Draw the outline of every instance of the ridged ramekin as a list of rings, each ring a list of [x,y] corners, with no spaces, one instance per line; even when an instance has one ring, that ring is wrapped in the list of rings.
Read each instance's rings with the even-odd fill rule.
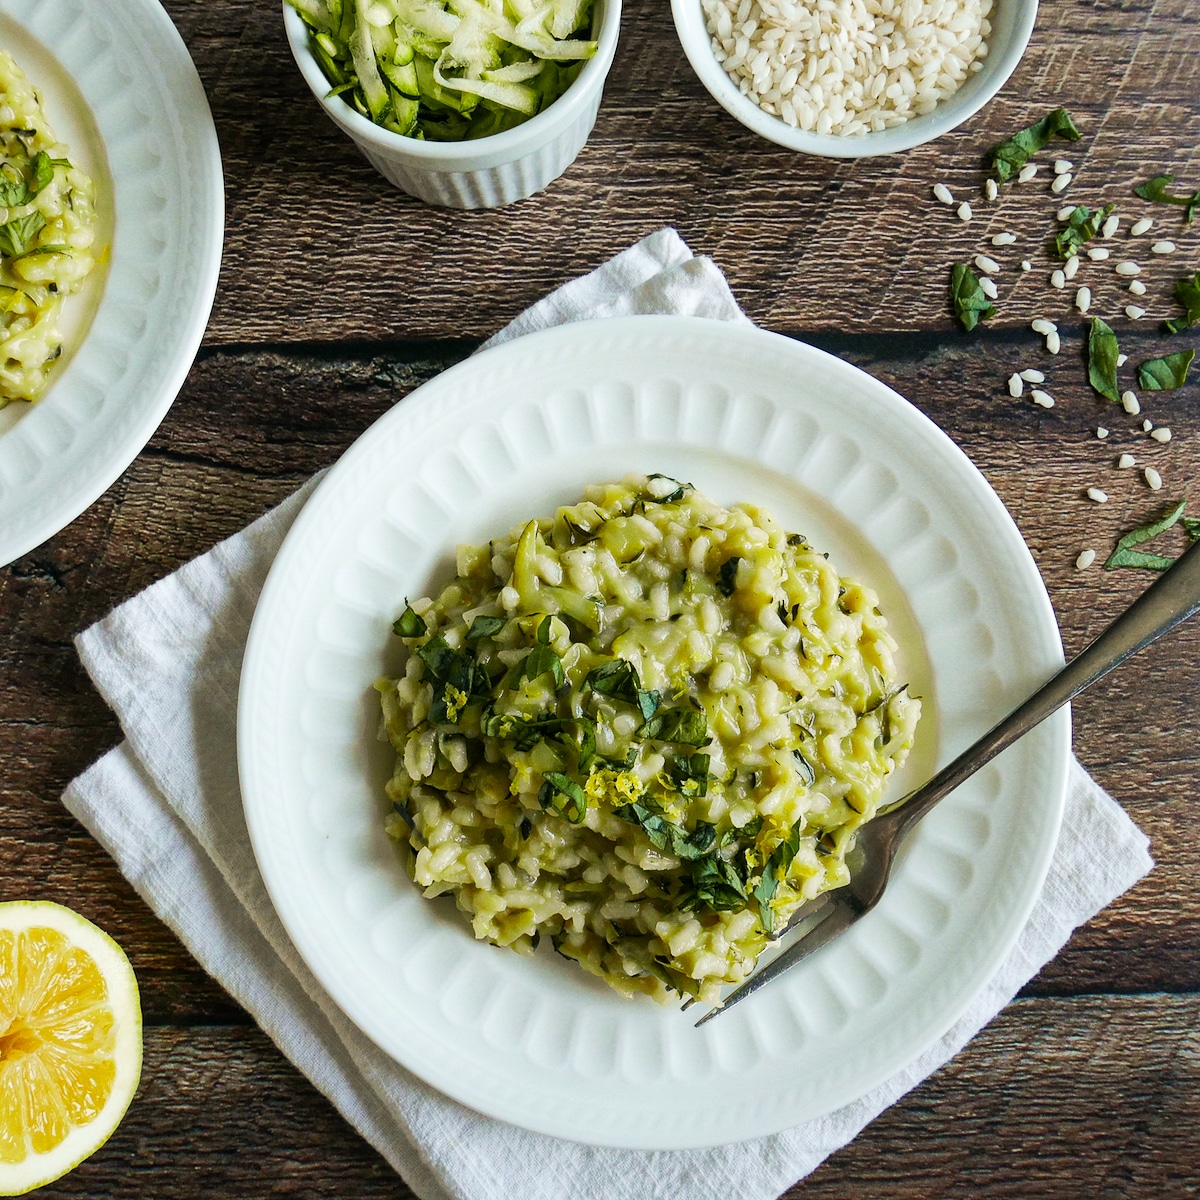
[[[354,142],[372,165],[392,184],[427,203],[453,208],[493,208],[513,203],[538,192],[564,173],[580,152],[594,126],[605,81],[613,61],[620,27],[621,0],[595,0],[593,28],[599,48],[564,94],[545,110],[515,128],[484,138],[459,142],[432,142],[404,136],[375,125],[339,96],[328,97],[329,83],[309,47],[308,30],[300,16],[285,0],[283,10],[287,40],[305,81],[331,120]]]

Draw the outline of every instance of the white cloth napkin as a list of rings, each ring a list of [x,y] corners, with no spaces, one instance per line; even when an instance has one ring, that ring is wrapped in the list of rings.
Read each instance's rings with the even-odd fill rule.
[[[1073,761],[1063,830],[1042,897],[1012,954],[963,1018],[918,1060],[857,1103],[778,1135],[705,1150],[655,1153],[593,1148],[533,1133],[477,1114],[428,1087],[382,1053],[339,1012],[297,955],[272,908],[251,851],[239,795],[235,751],[236,701],[242,655],[257,598],[277,549],[316,480],[252,525],[135,597],[79,636],[77,644],[86,669],[120,719],[127,739],[71,784],[63,799],[69,809],[108,850],[140,895],[306,1076],[385,1157],[422,1200],[653,1200],[770,1200],[815,1168],[893,1102],[953,1056],[1063,945],[1074,930],[1142,877],[1152,866],[1145,839],[1119,807]],[[673,230],[662,230],[532,307],[493,339],[493,343],[546,326],[601,315],[671,312],[746,322],[717,266],[692,254]]]

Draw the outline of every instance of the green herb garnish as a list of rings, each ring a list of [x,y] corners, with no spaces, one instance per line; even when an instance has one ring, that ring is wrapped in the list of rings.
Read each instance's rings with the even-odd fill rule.
[[[1011,138],[995,146],[988,154],[986,160],[994,171],[999,182],[1004,183],[1014,178],[1033,155],[1041,150],[1055,137],[1077,142],[1082,136],[1065,108],[1058,108],[1036,123],[1020,131]]]
[[[28,252],[35,237],[47,225],[44,216],[37,210],[22,217],[14,218],[0,226],[0,254],[10,258],[16,258]]]
[[[429,716],[435,724],[458,724],[464,709],[473,702],[490,698],[489,683],[486,675],[471,654],[450,648],[442,635],[438,634],[416,650],[425,667],[424,677],[432,685],[433,695]]]
[[[715,586],[724,597],[731,597],[736,588],[736,582],[738,569],[742,559],[736,555],[725,561],[719,569]]]
[[[473,641],[486,637],[492,637],[507,624],[507,619],[497,616],[477,616],[472,622],[466,636],[466,640]]]
[[[764,866],[761,878],[753,893],[759,912],[760,922],[765,932],[770,933],[774,931],[775,915],[770,903],[777,891],[778,883],[786,874],[799,848],[801,822],[791,828],[787,838],[774,849]]]
[[[1175,562],[1174,556],[1166,556],[1140,551],[1135,548],[1158,536],[1175,525],[1181,519],[1186,507],[1186,500],[1179,502],[1156,521],[1128,532],[1120,538],[1115,549],[1104,565],[1105,569],[1125,567],[1164,571]],[[1200,537],[1200,522],[1185,519],[1184,526],[1193,541]]]
[[[1153,391],[1172,390],[1182,387],[1186,381],[1189,368],[1195,356],[1195,349],[1190,349],[1158,358],[1149,360],[1141,364],[1138,369],[1138,383],[1143,389]]]
[[[1113,330],[1101,319],[1097,317],[1091,320],[1088,338],[1088,375],[1091,386],[1102,396],[1115,403],[1121,402],[1117,378],[1118,342]]]
[[[693,861],[691,880],[686,883],[681,900],[681,907],[694,908],[705,906],[715,911],[727,911],[741,909],[747,901],[746,881],[733,864],[716,855],[711,855]]]
[[[660,479],[677,486],[669,494],[662,497],[645,496],[644,499],[649,502],[663,504],[670,504],[678,502],[693,486],[689,483],[685,483],[660,473],[654,473],[647,477],[649,481]]]
[[[1173,334],[1192,327],[1200,323],[1200,272],[1196,272],[1191,279],[1184,277],[1177,281],[1175,287],[1175,296],[1178,302],[1185,310],[1185,317],[1170,319],[1164,323],[1166,332]]]
[[[677,790],[687,798],[696,798],[706,796],[710,777],[709,764],[711,759],[707,753],[698,752],[687,756],[678,756],[668,761],[667,767],[668,775]]]
[[[951,270],[950,295],[955,314],[966,331],[972,331],[980,320],[990,319],[994,315],[996,310],[980,286],[979,279],[971,269],[962,263],[954,263]]]
[[[641,738],[692,746],[702,746],[708,742],[707,720],[704,712],[684,707],[660,708],[637,729],[634,736]]]
[[[404,638],[414,638],[422,636],[427,632],[428,626],[424,619],[406,602],[406,607],[403,613],[393,624],[392,628],[394,635]]]
[[[1091,210],[1084,206],[1077,206],[1072,212],[1067,225],[1057,235],[1055,239],[1056,248],[1062,260],[1067,260],[1078,253],[1084,244],[1096,236],[1105,220],[1114,209],[1116,205],[1110,204],[1101,209]]]
[[[816,777],[816,771],[804,755],[799,749],[794,749],[792,753],[796,764],[797,770],[806,785],[811,787],[815,783]]]
[[[1171,204],[1184,207],[1184,223],[1191,223],[1197,211],[1200,211],[1200,189],[1191,195],[1172,195],[1166,191],[1174,182],[1175,178],[1173,174],[1163,174],[1135,187],[1134,191],[1136,195],[1150,202]]]
[[[547,772],[538,794],[538,800],[543,809],[553,809],[573,824],[580,824],[585,819],[587,808],[587,798],[581,786],[562,773],[556,772]]]
[[[561,688],[566,680],[561,658],[547,645],[538,643],[526,656],[517,667],[512,687],[517,689],[525,679],[533,683],[543,675],[550,674],[553,679],[555,689]]]

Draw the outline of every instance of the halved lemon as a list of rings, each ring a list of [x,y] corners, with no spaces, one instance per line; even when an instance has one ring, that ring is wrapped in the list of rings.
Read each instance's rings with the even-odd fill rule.
[[[117,1127],[136,1091],[142,1062],[142,1020],[136,979],[126,955],[110,937],[82,916],[60,905],[41,901],[0,903],[0,1196],[18,1196],[59,1178],[99,1148]]]

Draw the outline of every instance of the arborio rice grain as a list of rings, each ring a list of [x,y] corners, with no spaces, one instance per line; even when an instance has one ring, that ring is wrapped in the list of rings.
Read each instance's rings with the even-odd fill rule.
[[[792,127],[827,134],[857,135],[890,128],[932,111],[938,102],[953,94],[986,58],[992,0],[701,0],[716,59],[748,98]]]

